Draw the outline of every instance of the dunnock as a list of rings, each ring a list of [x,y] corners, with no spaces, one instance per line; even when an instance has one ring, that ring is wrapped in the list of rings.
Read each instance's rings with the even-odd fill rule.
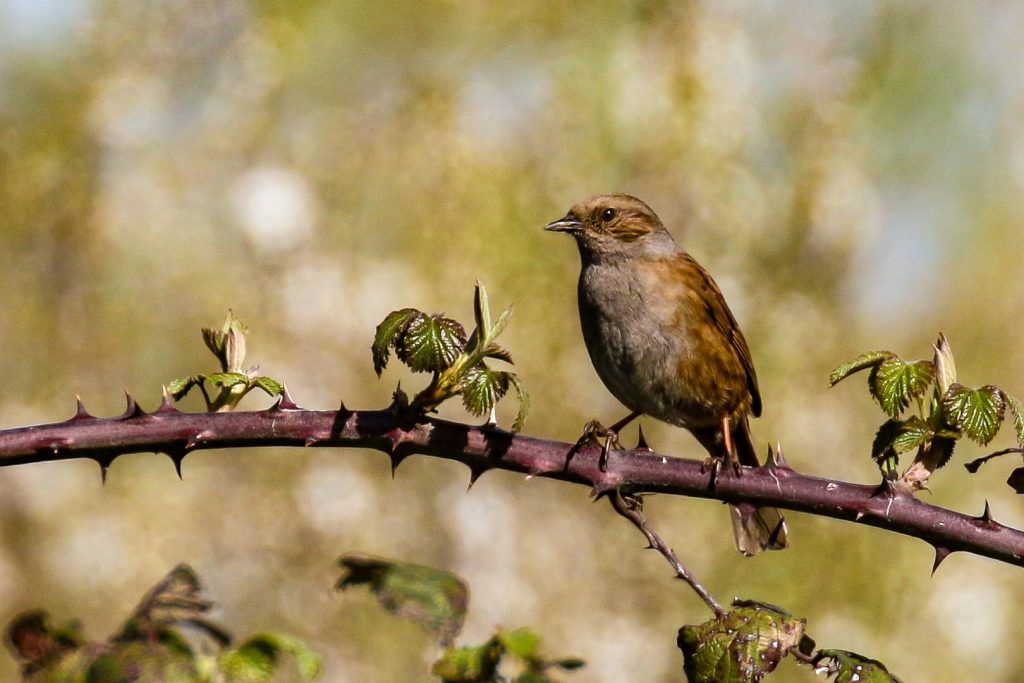
[[[605,449],[627,423],[642,414],[688,429],[716,461],[755,466],[760,464],[751,440],[748,415],[760,416],[761,400],[749,348],[721,292],[707,271],[679,247],[655,213],[642,201],[626,194],[603,194],[578,202],[564,217],[547,225],[546,230],[568,233],[575,238],[583,263],[578,284],[578,303],[583,336],[594,367],[609,391],[632,413],[606,431]],[[742,504],[730,506],[736,546],[746,556],[767,549],[781,549],[787,546],[787,527],[778,509]]]

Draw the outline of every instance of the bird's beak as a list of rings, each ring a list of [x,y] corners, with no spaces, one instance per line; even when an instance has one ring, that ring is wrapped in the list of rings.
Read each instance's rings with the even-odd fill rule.
[[[582,227],[581,222],[573,215],[570,213],[562,218],[550,223],[545,226],[544,230],[549,231],[572,233],[578,232]]]

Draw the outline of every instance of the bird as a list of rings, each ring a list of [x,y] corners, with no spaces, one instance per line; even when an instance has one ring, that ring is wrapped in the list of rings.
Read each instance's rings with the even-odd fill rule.
[[[618,431],[643,414],[690,431],[709,454],[708,462],[716,467],[730,462],[740,474],[740,465],[759,466],[748,419],[761,415],[762,402],[750,350],[735,318],[711,275],[690,255],[680,247],[654,211],[640,199],[623,193],[598,194],[575,204],[565,216],[546,225],[545,230],[572,235],[578,247],[581,263],[577,292],[580,321],[585,344],[597,374],[612,395],[630,410],[630,414],[607,429],[592,421],[580,441],[595,433],[606,437],[601,462],[606,462],[609,445],[617,440]],[[736,549],[746,556],[788,546],[787,525],[778,508],[741,503],[729,505]]]

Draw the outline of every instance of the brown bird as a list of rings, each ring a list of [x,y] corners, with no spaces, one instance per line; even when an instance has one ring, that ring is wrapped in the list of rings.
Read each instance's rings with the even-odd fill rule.
[[[576,239],[582,266],[578,284],[578,305],[583,336],[594,367],[609,391],[632,413],[602,433],[607,436],[603,458],[619,430],[642,413],[689,430],[716,461],[755,466],[760,464],[752,443],[748,417],[761,414],[761,399],[749,348],[721,292],[709,273],[678,245],[649,205],[625,193],[594,196],[573,206],[564,217],[547,225],[546,230],[569,233]],[[787,527],[777,508],[730,505],[736,547],[746,556],[767,549],[781,549],[787,546]]]

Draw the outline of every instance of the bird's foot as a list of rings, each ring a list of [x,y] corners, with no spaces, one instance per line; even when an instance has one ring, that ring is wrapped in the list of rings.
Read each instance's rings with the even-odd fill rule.
[[[604,427],[602,423],[595,419],[588,422],[585,426],[582,434],[574,446],[573,453],[588,444],[601,445],[602,447],[599,459],[599,469],[606,472],[608,456],[611,449],[621,450],[621,445],[618,438],[618,431],[611,428]],[[600,443],[603,438],[603,444]]]

